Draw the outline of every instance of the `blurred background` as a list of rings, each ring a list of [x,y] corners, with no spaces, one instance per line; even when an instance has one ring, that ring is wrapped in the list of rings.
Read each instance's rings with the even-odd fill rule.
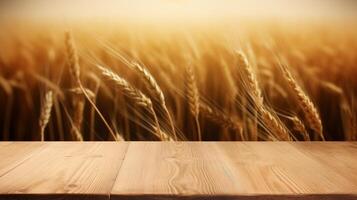
[[[200,140],[197,132],[202,132],[202,140],[286,140],[274,132],[255,109],[246,82],[247,76],[236,54],[237,50],[243,52],[257,78],[266,108],[273,116],[275,122],[285,128],[290,140],[357,140],[357,54],[357,0],[209,0],[132,0],[0,0],[0,140],[41,140],[41,127],[40,122],[48,90],[53,92],[53,106],[47,123],[42,134],[44,140],[114,140],[113,136],[75,83],[69,69],[69,44],[75,46],[81,73],[80,77],[86,89],[92,93],[95,103],[114,132],[125,140],[163,140],[155,135],[157,124],[168,134],[176,132],[181,140]],[[96,67],[97,63],[112,70],[139,90],[152,99],[159,123],[154,124],[152,113],[139,108],[108,81]],[[310,127],[302,108],[298,105],[279,67],[280,62],[286,64],[298,83],[314,105],[321,119],[323,137]],[[150,72],[162,90],[166,100],[167,109],[172,117],[173,125],[153,97],[139,73],[128,66],[125,60],[139,63]],[[193,117],[190,111],[187,66],[191,66],[198,93],[198,99],[206,108],[205,112]],[[305,128],[297,129],[294,119],[300,119]],[[70,31],[71,42],[64,35]]]

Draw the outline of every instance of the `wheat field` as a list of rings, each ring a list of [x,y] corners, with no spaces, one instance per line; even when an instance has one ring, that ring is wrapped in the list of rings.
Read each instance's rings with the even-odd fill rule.
[[[221,23],[177,25],[145,25],[127,22],[123,23],[75,22],[64,25],[53,23],[1,20],[2,30],[0,34],[0,130],[1,140],[31,140],[54,141],[70,140],[81,141],[106,140],[128,141],[136,140],[179,141],[191,140],[206,141],[216,140],[225,141],[286,141],[357,140],[357,27],[355,21],[299,21],[292,23],[273,21],[246,21]]]

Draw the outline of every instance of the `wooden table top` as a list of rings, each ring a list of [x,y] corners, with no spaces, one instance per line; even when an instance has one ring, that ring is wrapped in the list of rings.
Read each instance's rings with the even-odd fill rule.
[[[271,199],[357,199],[357,142],[351,142],[202,142],[124,142],[120,143],[110,142],[0,142],[0,199],[156,199],[237,199],[242,200]]]

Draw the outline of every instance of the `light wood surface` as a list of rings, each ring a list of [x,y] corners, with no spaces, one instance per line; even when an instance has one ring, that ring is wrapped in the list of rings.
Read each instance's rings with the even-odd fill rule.
[[[357,143],[349,142],[301,142],[297,143],[277,142],[131,142],[124,143],[102,142],[77,143],[73,142],[52,142],[47,143],[31,142],[0,143],[0,199],[81,199],[190,199],[285,199],[357,199]]]
[[[42,150],[28,153],[22,150],[23,146],[16,143],[2,146],[1,152],[8,150],[13,152],[20,151],[19,155],[14,154],[21,158],[26,156],[22,154],[33,154],[30,158],[22,162],[0,177],[0,193],[15,197],[24,197],[24,194],[28,194],[34,198],[42,197],[43,198],[63,199],[66,197],[70,197],[74,199],[83,198],[91,198],[93,194],[97,198],[104,199],[108,199],[115,179],[124,157],[128,144],[124,143],[91,142],[87,143],[61,142],[56,142],[52,143],[43,143]],[[37,146],[42,143],[30,143],[30,145]],[[12,156],[10,151],[8,157]]]

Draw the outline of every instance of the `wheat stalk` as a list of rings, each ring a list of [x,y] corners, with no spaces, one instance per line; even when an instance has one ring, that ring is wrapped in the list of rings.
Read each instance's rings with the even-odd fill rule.
[[[71,132],[74,137],[75,135],[75,139],[79,141],[83,141],[83,137],[81,133],[81,129],[83,118],[83,113],[85,105],[85,99],[82,97],[86,97],[85,96],[82,89],[79,87],[75,87],[77,88],[72,88],[67,90],[72,93],[73,97],[73,101],[72,103],[74,108],[73,117],[73,122]],[[84,88],[85,92],[87,93],[90,98],[94,100],[95,96],[93,92],[89,89],[88,88]]]
[[[187,96],[188,100],[189,108],[190,113],[194,116],[196,125],[197,131],[198,140],[201,141],[202,139],[200,127],[199,118],[200,105],[199,98],[199,94],[198,90],[194,73],[191,65],[189,63],[186,67],[186,82],[185,82],[187,86]]]
[[[73,40],[72,34],[70,32],[66,32],[65,36],[65,40],[67,56],[69,66],[70,70],[71,73],[78,85],[81,90],[88,101],[93,107],[107,128],[114,139],[119,141],[123,138],[117,138],[115,133],[114,132],[111,128],[106,120],[95,104],[91,99],[89,95],[82,84],[80,77],[80,67],[77,53],[74,41]]]
[[[44,132],[47,125],[51,116],[51,112],[53,104],[53,92],[51,91],[47,91],[45,95],[44,102],[43,106],[41,108],[41,112],[39,122],[40,131],[41,141],[44,141]]]
[[[142,67],[139,63],[135,62],[132,62],[131,65],[134,69],[134,70],[138,72],[144,80],[146,84],[146,85],[149,89],[155,96],[159,101],[161,106],[165,112],[167,116],[168,117],[172,132],[174,135],[175,140],[177,140],[177,138],[173,121],[172,122],[172,118],[168,110],[166,105],[165,98],[164,94],[162,90],[151,73],[144,67]]]
[[[321,119],[319,114],[316,108],[308,96],[302,89],[295,80],[291,74],[288,70],[287,67],[282,66],[284,77],[287,81],[290,87],[294,92],[294,93],[297,97],[298,102],[302,110],[310,128],[314,131],[320,136],[322,140],[324,140],[323,129]]]
[[[77,141],[83,141],[83,137],[81,131],[82,124],[83,118],[83,113],[85,105],[85,100],[83,95],[81,94],[74,94],[73,96],[72,103],[74,108],[72,116],[73,116],[73,121],[71,131],[72,136],[74,136]]]
[[[273,133],[283,140],[290,140],[289,132],[287,131],[285,127],[278,118],[269,111],[264,104],[262,93],[259,87],[258,81],[254,72],[246,57],[243,52],[239,51],[237,51],[237,58],[238,66],[242,67],[247,78],[247,85],[249,93],[254,102],[256,106],[257,111],[259,112],[266,128]]]
[[[255,104],[254,106],[258,108],[258,109],[254,109],[253,115],[254,117],[250,127],[251,128],[255,128],[254,129],[250,129],[251,131],[251,139],[254,140],[258,140],[258,138],[259,134],[257,125],[258,123],[258,115],[259,108],[263,108],[263,99],[261,93],[262,93],[259,87],[257,79],[255,76],[255,74],[246,57],[241,51],[237,51],[236,53],[237,61],[237,66],[242,67],[243,71],[246,76],[247,80],[248,95],[250,95],[251,99],[253,99]]]
[[[83,98],[81,94],[79,95],[75,93],[73,93],[72,100],[72,104],[74,109],[72,113],[72,117],[73,121],[71,129],[71,133],[73,137],[74,136],[77,141],[83,141],[83,137],[81,132],[81,128],[83,117],[83,112],[85,103]],[[81,85],[80,76],[80,69],[78,57],[75,45],[73,39],[73,38],[70,32],[66,32],[65,37],[65,43],[67,55],[67,60],[70,72],[72,76],[74,81],[79,85]],[[85,93],[85,91],[82,92]]]

